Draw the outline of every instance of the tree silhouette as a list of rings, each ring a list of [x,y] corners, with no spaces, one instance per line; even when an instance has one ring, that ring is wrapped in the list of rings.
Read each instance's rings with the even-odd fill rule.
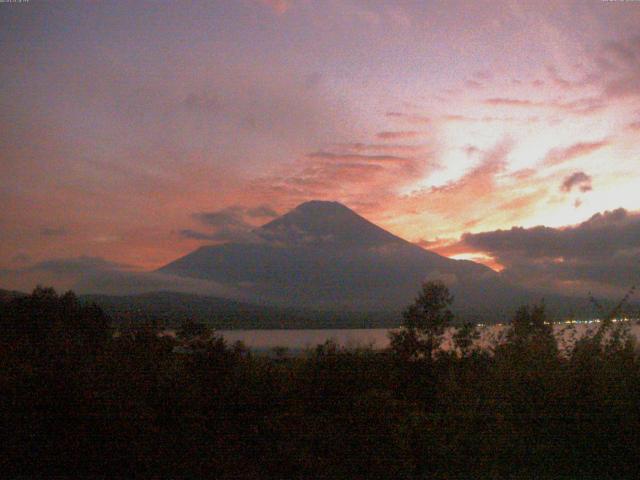
[[[61,351],[69,353],[74,351],[80,354],[90,354],[106,342],[110,336],[110,321],[101,309],[93,304],[82,304],[73,292],[69,291],[59,296],[54,289],[37,286],[30,295],[12,299],[0,310],[0,325],[5,333],[1,341],[14,344],[29,349],[34,353],[40,352]]]
[[[453,298],[445,284],[437,280],[423,283],[420,293],[413,303],[403,311],[403,321],[399,332],[391,332],[391,345],[394,352],[404,359],[416,359],[420,358],[431,359],[433,355],[439,348],[442,341],[442,335],[453,319],[453,314],[450,309]]]
[[[464,357],[468,356],[472,351],[474,344],[474,342],[480,338],[480,334],[477,329],[475,324],[468,322],[459,327],[453,336],[453,341],[454,345],[459,351],[461,356]]]
[[[552,326],[547,317],[544,304],[530,306],[521,306],[516,312],[511,323],[511,329],[507,335],[508,345],[513,347],[518,351],[526,351],[529,355],[535,352],[554,359],[558,352],[557,342],[554,336]]]

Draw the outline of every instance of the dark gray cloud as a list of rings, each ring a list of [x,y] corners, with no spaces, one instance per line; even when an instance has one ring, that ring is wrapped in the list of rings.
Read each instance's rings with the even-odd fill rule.
[[[186,238],[200,240],[216,240],[216,234],[207,233],[194,230],[190,229],[183,229],[179,231],[180,235]]]
[[[592,177],[581,171],[578,171],[566,177],[563,182],[560,188],[562,192],[571,192],[575,186],[577,188],[582,192],[587,192],[592,190]]]
[[[241,293],[230,287],[223,286],[212,281],[186,278],[159,272],[134,272],[115,270],[102,271],[87,275],[79,276],[73,288],[82,293],[100,293],[118,295],[129,295],[147,292],[162,291],[186,292],[229,297],[240,297]]]
[[[86,274],[109,271],[128,270],[130,267],[126,265],[113,262],[104,259],[100,257],[80,256],[81,257],[51,259],[37,263],[29,268],[29,270],[44,271],[59,275],[71,275]]]
[[[264,205],[253,208],[246,209],[246,215],[253,218],[274,218],[278,216],[278,213],[270,207],[265,205]]]
[[[228,207],[221,210],[210,212],[200,212],[193,214],[193,217],[201,223],[211,227],[236,227],[245,226],[246,222],[243,220],[244,208],[235,206],[233,207]]]
[[[236,205],[216,211],[208,212],[200,212],[193,214],[193,218],[210,229],[209,231],[205,231],[190,229],[183,229],[179,231],[180,235],[186,238],[219,242],[255,242],[260,240],[253,232],[256,220],[267,219],[273,218],[278,216],[277,212],[268,205],[260,205],[256,207],[245,207]]]
[[[12,262],[14,263],[21,264],[25,264],[29,262],[30,258],[27,254],[23,253],[18,253],[12,257]]]
[[[553,228],[541,226],[526,229],[520,227],[504,230],[463,235],[461,243],[468,248],[488,253],[505,267],[503,275],[522,284],[553,290],[568,289],[585,294],[588,289],[609,293],[618,292],[640,282],[640,213],[618,209],[597,214],[577,226],[565,228]]]
[[[253,228],[246,219],[263,218],[273,218],[279,215],[274,209],[267,205],[263,204],[255,207],[231,206],[220,210],[208,212],[200,212],[193,214],[193,217],[201,223],[211,227],[242,227]]]
[[[603,79],[605,96],[612,98],[637,97],[640,93],[640,48],[640,35],[635,37],[620,41],[612,41],[605,44],[596,60],[597,65],[600,69],[599,73],[599,77]]]
[[[32,272],[46,272],[51,274],[50,281],[55,285],[62,284],[80,293],[102,293],[120,295],[167,290],[227,296],[240,296],[242,292],[238,292],[231,288],[222,286],[212,281],[183,278],[161,272],[146,272],[134,270],[131,266],[110,261],[100,257],[80,256],[80,257],[49,259],[38,263],[30,267],[13,270],[0,271],[0,276],[8,274],[16,274],[23,275]]]
[[[219,242],[254,243],[260,240],[258,236],[255,235],[251,229],[246,229],[242,228],[238,229],[230,228],[220,228],[215,231],[210,233],[189,229],[184,229],[179,231],[180,235],[186,238],[200,240],[205,240]]]

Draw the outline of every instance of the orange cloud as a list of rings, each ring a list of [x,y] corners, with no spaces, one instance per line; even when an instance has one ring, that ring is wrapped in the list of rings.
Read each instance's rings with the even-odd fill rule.
[[[552,166],[567,162],[574,159],[594,152],[609,145],[610,141],[606,139],[594,142],[580,142],[565,148],[556,148],[549,151],[543,160],[543,164],[546,166]]]
[[[463,115],[455,114],[447,114],[449,115],[444,115],[442,118],[447,121],[465,121],[474,120],[474,119]]]
[[[307,200],[315,199],[336,200],[357,208],[360,213],[367,214],[373,219],[382,212],[380,205],[393,202],[398,196],[398,189],[421,178],[436,166],[426,157],[406,157],[391,155],[371,155],[352,153],[337,153],[320,151],[308,154],[278,173],[254,180],[252,190],[265,202],[285,210]],[[375,201],[370,200],[374,191]]]
[[[417,131],[384,131],[376,134],[377,138],[385,140],[391,140],[407,138],[414,138],[425,134]]]
[[[425,240],[420,240],[415,243],[421,247],[444,256],[460,260],[470,260],[484,265],[498,272],[504,269],[504,266],[499,263],[492,257],[486,254],[480,249],[471,247],[458,239],[452,238],[441,239],[437,238],[433,241]]]
[[[394,144],[376,144],[354,143],[344,143],[336,145],[338,149],[354,152],[364,152],[368,151],[383,152],[400,156],[414,155],[425,150],[424,146],[418,145]]]
[[[374,155],[352,154],[339,154],[321,151],[319,152],[314,152],[307,155],[308,158],[336,162],[354,162],[377,163],[381,162],[386,163],[403,163],[410,162],[412,159],[391,155]]]
[[[470,250],[465,246],[460,245],[459,239],[453,238],[437,238],[433,240],[421,239],[415,242],[415,243],[421,247],[445,256],[451,256],[462,253],[466,253]]]
[[[510,225],[530,215],[548,194],[548,179],[515,178],[507,173],[508,156],[511,151],[510,144],[503,143],[488,151],[484,151],[481,162],[462,176],[441,186],[435,186],[421,189],[401,198],[390,199],[386,204],[388,209],[398,212],[393,220],[396,227],[394,232],[406,238],[431,238],[439,236],[448,237],[473,228],[475,231],[493,228],[506,224]],[[455,252],[442,250],[447,255]]]

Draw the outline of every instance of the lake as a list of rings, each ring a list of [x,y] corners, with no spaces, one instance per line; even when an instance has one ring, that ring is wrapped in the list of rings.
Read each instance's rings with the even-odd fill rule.
[[[312,348],[328,340],[332,340],[342,347],[366,347],[370,346],[375,349],[383,349],[389,346],[389,329],[318,329],[288,330],[278,330],[220,330],[216,332],[231,344],[239,340],[252,350],[268,350],[278,347],[282,347],[293,350]],[[561,349],[571,348],[575,341],[586,334],[593,334],[597,329],[599,324],[595,322],[570,324],[564,323],[552,325]],[[480,334],[478,345],[485,349],[501,339],[506,333],[508,326],[501,325],[478,327]],[[640,325],[635,321],[624,322],[636,339],[640,338]],[[443,344],[445,351],[453,346],[451,339],[454,329],[448,329]]]

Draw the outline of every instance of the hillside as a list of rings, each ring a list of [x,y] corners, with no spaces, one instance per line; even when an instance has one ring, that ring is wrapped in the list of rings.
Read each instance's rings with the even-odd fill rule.
[[[190,320],[207,324],[216,329],[278,329],[283,328],[292,329],[315,328],[373,328],[394,327],[398,325],[399,317],[383,312],[343,312],[319,311],[252,304],[214,297],[172,292],[154,292],[145,294],[124,296],[96,295],[83,295],[81,301],[95,303],[104,309],[116,323],[131,321],[157,321],[162,325],[170,327],[178,326],[182,321]]]

